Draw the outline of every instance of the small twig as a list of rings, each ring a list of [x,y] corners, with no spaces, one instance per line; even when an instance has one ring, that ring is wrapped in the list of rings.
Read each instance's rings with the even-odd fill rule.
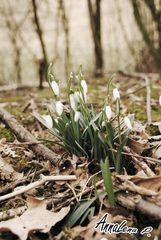
[[[147,76],[143,76],[144,80],[145,80],[147,93],[146,96],[146,105],[147,119],[148,123],[151,123],[152,122],[151,109],[151,93],[150,84],[150,80]]]
[[[76,180],[76,176],[74,175],[68,175],[50,176],[46,176],[42,174],[41,175],[39,180],[29,184],[28,185],[23,187],[20,189],[14,191],[14,192],[4,195],[0,197],[0,201],[2,201],[16,196],[29,191],[30,190],[44,184],[47,181],[61,181]]]
[[[132,156],[136,157],[137,158],[143,159],[148,161],[155,162],[161,164],[161,160],[155,158],[142,156],[138,155],[132,153],[122,152],[123,155]]]
[[[32,177],[36,174],[35,173],[34,171],[33,173],[31,173],[21,179],[22,180],[17,180],[17,181],[10,184],[6,186],[0,190],[0,196],[4,194],[8,194],[6,193],[10,192],[19,185],[22,184],[23,184],[29,181],[30,178],[34,178]],[[44,173],[48,172],[47,171],[46,169],[42,169],[38,171],[37,170],[36,175],[38,175]]]
[[[131,155],[131,159],[143,170],[148,177],[155,177],[156,175],[154,173],[145,162],[139,160],[133,155]],[[125,148],[124,146],[124,151],[128,153],[130,153],[130,148],[126,146]]]
[[[27,142],[13,143],[15,142],[11,143],[7,143],[10,145],[17,146],[21,145],[19,146],[23,145],[21,146],[27,146],[25,145],[29,146],[39,144],[41,144],[45,142],[41,140],[41,141]]]
[[[72,191],[75,198],[78,203],[79,201],[76,194],[75,190],[67,183],[66,184],[71,191]]]
[[[100,171],[91,176],[89,178],[85,184],[81,192],[79,197],[79,201],[80,201],[85,190],[87,186],[91,179],[102,172],[103,171]]]
[[[61,205],[55,208],[54,210],[57,211],[61,209],[62,207],[66,206],[71,203],[71,202],[75,200],[75,197],[73,197],[71,198],[65,202]],[[84,193],[80,192],[81,193],[77,194],[77,198],[78,198],[82,195],[84,195],[92,191],[95,187],[93,186],[90,187],[83,192]],[[97,187],[101,185],[103,182],[103,180],[100,180],[100,181],[96,183],[96,187]]]
[[[140,91],[146,87],[146,85],[143,86],[132,91],[128,93],[122,95],[122,98],[124,98],[132,94],[136,93]]]

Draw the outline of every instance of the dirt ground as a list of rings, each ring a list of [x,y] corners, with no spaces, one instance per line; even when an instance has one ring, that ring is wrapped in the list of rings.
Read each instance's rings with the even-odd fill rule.
[[[128,75],[120,72],[116,74],[114,81],[117,86],[120,90],[121,98],[121,104],[123,112],[127,114],[134,114],[135,122],[128,144],[130,151],[125,157],[127,168],[123,175],[114,175],[113,180],[117,189],[116,193],[117,197],[117,205],[113,208],[110,207],[105,194],[103,184],[99,183],[102,176],[96,174],[100,170],[95,161],[90,161],[84,157],[71,156],[63,147],[56,143],[56,139],[37,121],[33,115],[35,111],[41,114],[48,114],[47,106],[52,97],[52,93],[50,89],[46,88],[41,91],[35,88],[26,87],[15,90],[0,91],[0,107],[6,110],[38,140],[42,144],[52,151],[56,164],[37,156],[31,147],[35,144],[32,142],[21,142],[11,129],[0,120],[0,198],[5,195],[39,180],[41,174],[49,176],[56,175],[75,175],[77,180],[67,181],[47,181],[43,184],[29,190],[6,200],[0,201],[0,239],[19,239],[18,236],[23,236],[28,239],[62,239],[60,240],[71,239],[79,240],[88,239],[96,239],[100,240],[109,239],[161,239],[161,227],[160,223],[161,217],[161,168],[160,164],[161,154],[161,133],[159,127],[161,120],[161,107],[158,100],[161,93],[161,85],[160,76],[156,74],[147,74],[148,80],[141,74],[135,74]],[[126,219],[129,227],[137,227],[139,234],[103,234],[94,228],[98,221],[107,211],[109,215],[109,222],[119,223]],[[107,77],[103,79],[87,80],[89,87],[89,97],[88,101],[99,108],[103,102],[106,93]],[[91,218],[84,217],[81,225],[78,219],[71,229],[65,222],[77,204],[79,199],[83,202],[82,209],[87,209],[94,210],[95,215]],[[21,224],[17,215],[22,217],[23,222],[33,222],[26,227],[26,229],[14,231],[16,224]],[[97,191],[100,194],[99,199],[95,199],[95,189],[92,178],[96,175]],[[63,88],[61,88],[63,103],[68,107]],[[146,229],[144,234],[139,233],[148,226],[153,228],[152,230]],[[11,224],[9,220],[15,220]],[[51,222],[47,216],[50,216]]]

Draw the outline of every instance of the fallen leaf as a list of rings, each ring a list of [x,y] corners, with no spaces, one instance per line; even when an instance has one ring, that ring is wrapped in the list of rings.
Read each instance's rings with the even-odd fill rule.
[[[14,180],[18,180],[22,178],[23,177],[23,173],[19,173],[15,171],[11,165],[11,164],[8,163],[7,160],[4,159],[0,157],[0,173],[1,179],[8,180],[6,179],[12,180],[10,179]]]
[[[45,233],[49,231],[51,227],[55,225],[55,224],[63,219],[68,213],[71,207],[67,207],[63,208],[58,212],[53,212],[46,209],[46,202],[45,200],[41,200],[29,197],[28,200],[27,205],[28,203],[28,208],[20,217],[16,217],[7,221],[2,221],[0,224],[0,232],[5,228],[9,229],[11,231],[15,234],[18,235],[21,240],[26,240],[29,232],[34,230],[38,230],[43,232]]]
[[[158,147],[154,148],[152,156],[154,158],[161,159],[161,141],[160,141],[157,146]]]

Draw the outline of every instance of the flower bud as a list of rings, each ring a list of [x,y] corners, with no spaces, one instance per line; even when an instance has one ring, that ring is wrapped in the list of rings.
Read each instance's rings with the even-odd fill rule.
[[[45,126],[50,129],[51,128],[53,127],[53,121],[50,115],[42,115],[41,117],[43,118]]]
[[[81,113],[78,111],[76,111],[74,117],[74,121],[77,122],[80,118]]]
[[[70,72],[70,78],[73,78],[73,72]]]
[[[117,88],[114,88],[113,91],[113,97],[115,101],[118,99],[120,99],[120,94]]]
[[[159,101],[160,107],[161,105],[161,96],[160,94]]]
[[[86,95],[88,90],[87,84],[85,80],[81,80],[81,85],[83,89],[84,95]]]
[[[59,87],[56,81],[52,81],[51,83],[51,87],[55,95],[58,96],[59,94]]]
[[[132,129],[132,126],[129,118],[128,117],[124,117],[124,122],[127,128],[130,130]]]
[[[76,111],[77,107],[77,102],[75,98],[74,94],[70,94],[70,96],[69,96],[71,108],[75,111]]]
[[[74,91],[74,98],[77,103],[81,102],[80,101],[81,95],[80,97],[80,92],[76,91],[75,93]]]
[[[105,111],[107,119],[110,120],[112,116],[112,111],[110,106],[106,106]]]
[[[106,126],[105,121],[103,121],[101,126],[104,127]]]
[[[58,115],[61,116],[63,112],[63,104],[59,101],[58,100],[55,104],[55,110]]]

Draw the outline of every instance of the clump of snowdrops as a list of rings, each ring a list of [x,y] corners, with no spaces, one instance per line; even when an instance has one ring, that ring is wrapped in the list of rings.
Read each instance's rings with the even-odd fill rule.
[[[48,71],[48,79],[49,85],[53,93],[53,99],[49,108],[49,115],[39,117],[39,119],[49,130],[55,136],[62,142],[65,149],[69,151],[69,152],[78,156],[84,156],[90,159],[94,159],[100,161],[108,158],[110,165],[115,167],[116,171],[120,173],[122,170],[122,159],[121,153],[124,146],[126,145],[129,133],[132,127],[129,117],[121,115],[120,100],[120,94],[117,88],[114,87],[112,96],[111,97],[110,89],[111,79],[108,84],[107,93],[101,111],[98,112],[93,106],[88,104],[88,87],[85,79],[82,73],[81,66],[78,75],[74,76],[72,72],[67,82],[67,97],[69,105],[69,109],[66,109],[61,101],[59,85],[51,71],[52,65],[50,65]]]
[[[114,193],[110,168],[113,167],[117,173],[121,173],[123,168],[122,150],[127,143],[128,136],[132,128],[131,122],[129,117],[125,116],[121,113],[120,100],[120,95],[119,91],[115,86],[111,91],[112,77],[109,81],[107,87],[107,94],[105,97],[104,102],[100,111],[98,111],[93,106],[88,104],[88,88],[87,83],[82,73],[81,66],[77,76],[71,73],[67,83],[67,90],[68,108],[64,106],[61,100],[59,85],[51,71],[52,65],[50,65],[48,71],[48,79],[49,85],[53,93],[53,98],[49,107],[49,115],[36,115],[39,121],[46,126],[53,135],[57,137],[59,141],[61,141],[65,149],[69,151],[72,154],[79,156],[84,156],[88,158],[97,160],[100,165],[106,191],[111,205],[114,205]]]

